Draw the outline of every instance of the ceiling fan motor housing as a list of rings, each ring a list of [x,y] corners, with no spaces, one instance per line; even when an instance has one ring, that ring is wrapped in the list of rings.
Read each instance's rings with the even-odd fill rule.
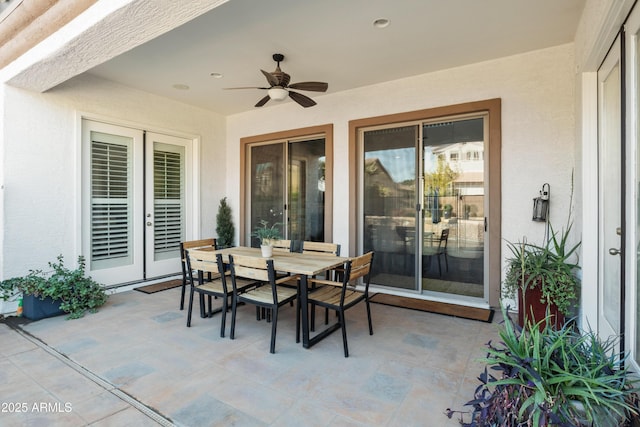
[[[279,66],[280,62],[284,60],[284,55],[276,52],[272,57],[277,63],[276,69],[272,72],[260,70],[269,83],[269,87],[255,87],[255,89],[267,90],[268,94],[259,100],[255,107],[261,107],[271,99],[278,100],[284,100],[288,96],[302,107],[307,108],[317,104],[317,103],[307,96],[291,90],[292,89],[321,92],[327,92],[328,84],[324,82],[311,81],[294,83],[289,86],[290,80],[290,75],[282,71]],[[250,89],[247,87],[229,88],[232,89]]]

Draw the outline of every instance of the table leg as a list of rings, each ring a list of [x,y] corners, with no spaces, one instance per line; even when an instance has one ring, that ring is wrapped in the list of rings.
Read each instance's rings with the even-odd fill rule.
[[[335,323],[316,335],[312,338],[310,338],[308,300],[308,281],[306,275],[301,275],[300,284],[300,301],[302,305],[301,309],[302,319],[302,335],[303,347],[308,349],[335,331],[341,328],[341,323],[339,322]]]
[[[302,342],[304,348],[310,348],[309,316],[308,318],[308,283],[306,275],[301,275],[300,280],[300,295],[302,332]]]

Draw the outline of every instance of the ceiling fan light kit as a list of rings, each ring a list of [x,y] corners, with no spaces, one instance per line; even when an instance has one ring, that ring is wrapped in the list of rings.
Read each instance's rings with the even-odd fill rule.
[[[273,54],[273,60],[277,62],[277,66],[275,70],[270,73],[263,70],[260,70],[267,80],[269,87],[246,87],[226,88],[229,89],[254,89],[267,90],[267,95],[258,101],[255,107],[260,107],[270,100],[281,101],[289,97],[303,107],[307,108],[317,104],[317,103],[305,95],[291,90],[291,89],[320,92],[325,92],[328,88],[328,84],[324,82],[316,82],[312,81],[289,84],[290,80],[290,75],[282,71],[279,64],[284,60],[284,55],[280,54]]]
[[[281,88],[277,87],[272,88],[268,89],[268,94],[270,98],[271,99],[275,101],[281,101],[288,97],[289,93],[286,89]]]

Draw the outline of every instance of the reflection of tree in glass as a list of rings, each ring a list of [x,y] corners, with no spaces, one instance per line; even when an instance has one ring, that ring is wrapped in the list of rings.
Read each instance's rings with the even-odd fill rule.
[[[453,188],[452,183],[457,179],[460,174],[459,171],[452,169],[449,163],[445,161],[442,157],[438,157],[435,171],[430,173],[425,173],[425,189],[428,191],[433,191],[438,190],[440,196],[453,194]]]

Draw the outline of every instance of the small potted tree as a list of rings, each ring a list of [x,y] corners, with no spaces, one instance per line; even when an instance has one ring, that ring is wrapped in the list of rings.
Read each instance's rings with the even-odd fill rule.
[[[221,198],[216,219],[217,247],[221,248],[225,248],[233,246],[235,235],[235,229],[232,220],[231,207],[226,203],[226,197],[222,199]]]
[[[271,257],[273,249],[272,243],[276,240],[280,240],[282,237],[279,228],[280,223],[274,223],[270,227],[268,221],[264,220],[260,220],[260,225],[256,227],[252,235],[253,236],[259,239],[261,247],[262,255],[264,257]]]

